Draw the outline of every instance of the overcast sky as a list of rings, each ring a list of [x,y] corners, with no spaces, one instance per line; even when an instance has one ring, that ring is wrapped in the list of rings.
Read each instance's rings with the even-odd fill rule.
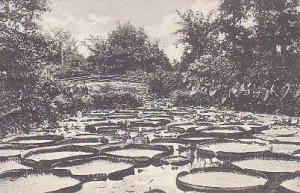
[[[177,28],[176,23],[177,17],[176,10],[183,11],[189,9],[202,11],[206,13],[212,9],[216,8],[219,2],[218,0],[51,0],[50,3],[51,12],[47,13],[43,16],[42,24],[45,30],[49,30],[55,27],[61,27],[69,31],[80,41],[81,41],[89,37],[89,35],[100,35],[104,36],[109,32],[116,27],[118,20],[122,23],[130,21],[133,25],[143,27],[151,39],[160,39],[160,45],[165,51],[170,58],[179,59],[181,55],[182,50],[174,45],[178,37],[172,34]],[[86,55],[87,51],[82,47],[79,48],[81,52]]]

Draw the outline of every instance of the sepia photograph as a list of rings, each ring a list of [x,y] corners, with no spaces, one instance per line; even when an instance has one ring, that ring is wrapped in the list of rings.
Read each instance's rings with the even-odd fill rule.
[[[0,0],[0,193],[198,193],[300,193],[300,0]]]

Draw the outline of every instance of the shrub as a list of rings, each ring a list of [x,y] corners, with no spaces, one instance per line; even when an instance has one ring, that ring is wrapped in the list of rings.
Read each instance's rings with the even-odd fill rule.
[[[170,93],[176,89],[177,89],[183,88],[183,84],[182,81],[183,77],[180,73],[173,70],[165,70],[161,68],[160,68],[155,71],[155,72],[147,74],[145,78],[146,78],[146,82],[148,83],[150,91],[154,96],[160,98],[169,97]]]
[[[141,106],[142,106],[142,102],[136,97],[130,93],[124,93],[111,92],[107,93],[104,93],[91,95],[94,101],[94,105],[93,105],[95,109],[110,109],[124,107],[128,107],[135,108]]]
[[[206,107],[213,104],[207,93],[200,93],[202,92],[193,93],[186,91],[173,91],[171,95],[172,103],[173,101],[174,106],[179,106],[177,107],[184,106],[182,107],[191,106],[201,106]]]

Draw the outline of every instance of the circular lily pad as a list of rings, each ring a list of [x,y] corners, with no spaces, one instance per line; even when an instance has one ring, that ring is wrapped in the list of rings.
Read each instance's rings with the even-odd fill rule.
[[[131,127],[157,127],[161,126],[166,125],[172,121],[170,119],[158,118],[145,118],[145,119],[134,121],[133,120],[130,124]]]
[[[202,126],[201,123],[199,126],[197,123],[197,127],[192,127],[187,129],[187,132],[198,132],[206,129],[213,126],[213,124],[209,123],[204,124],[204,122]]]
[[[9,170],[24,169],[30,169],[30,168],[21,164],[20,161],[16,160],[9,160],[5,161],[1,161],[0,164],[0,174],[4,172]]]
[[[300,166],[300,160],[287,155],[279,154],[262,155],[261,156],[257,156],[250,158],[233,161],[232,164],[241,168],[246,169],[250,169],[260,171],[262,172],[275,173],[296,172],[295,171],[299,170]]]
[[[51,167],[51,165],[60,161],[69,160],[74,159],[91,157],[99,154],[99,150],[95,148],[82,146],[68,145],[64,146],[58,146],[43,148],[38,148],[31,150],[28,151],[21,154],[21,159],[23,164],[34,168],[41,168],[43,169]]]
[[[180,133],[172,132],[168,132],[162,131],[157,133],[156,134],[155,132],[154,137],[161,138],[175,138],[180,135],[178,134]]]
[[[109,141],[109,145],[116,145],[120,144],[124,142],[122,139],[110,139]]]
[[[179,154],[181,149],[183,149],[183,148],[188,146],[189,145],[185,140],[177,138],[156,138],[151,141],[151,144],[158,145],[167,146],[172,148],[174,152],[174,154]]]
[[[289,128],[273,128],[266,130],[263,131],[261,132],[267,135],[274,136],[288,136],[293,135],[297,133],[297,131]]]
[[[224,134],[241,133],[247,131],[246,129],[241,126],[235,125],[228,125],[224,126],[217,126],[209,127],[201,131],[204,133],[208,133],[223,134]]]
[[[191,122],[187,122],[187,123],[172,124],[168,125],[168,130],[172,131],[176,131],[182,133],[183,133],[190,130],[194,129],[198,127],[198,125],[195,125],[197,124]]]
[[[300,149],[295,150],[292,154],[292,155],[296,157],[300,157]]]
[[[190,173],[184,172],[179,173],[176,180],[178,188],[184,191],[222,192],[240,192],[244,191],[253,192],[262,192],[266,189],[266,185],[268,181],[268,177],[260,173],[248,170],[242,170],[237,168],[221,167],[210,167],[208,168],[200,168],[192,169]]]
[[[299,150],[300,149],[300,145],[294,144],[282,143],[278,143],[274,142],[276,143],[269,143],[268,145],[270,146],[271,152],[275,153],[279,153],[283,154],[294,155],[295,157],[295,151]]]
[[[64,145],[68,144],[82,146],[90,146],[97,147],[102,146],[108,144],[108,139],[101,137],[96,138],[92,137],[88,138],[89,137],[78,137],[74,138],[58,142],[57,144],[60,145]]]
[[[188,143],[201,143],[209,141],[214,139],[216,138],[203,134],[198,133],[200,132],[195,132],[191,133],[183,134],[177,137],[182,140],[183,140]]]
[[[46,171],[40,172],[32,170],[14,170],[12,171],[8,171],[0,174],[0,182],[1,192],[10,193],[21,192],[25,193],[40,192],[73,192],[77,191],[81,188],[82,184],[79,180],[71,177],[71,173],[67,170],[58,170]]]
[[[53,145],[58,141],[61,140],[65,139],[64,138],[63,136],[55,135],[27,135],[23,136],[17,136],[9,138],[3,140],[3,142],[16,145],[23,146],[35,145],[41,147]]]
[[[200,152],[209,154],[214,153],[218,159],[223,160],[229,160],[238,157],[248,157],[254,155],[252,154],[263,153],[269,151],[269,147],[268,146],[257,143],[249,143],[237,141],[229,140],[215,140],[217,141],[213,141],[206,143],[201,144],[197,146],[197,147]]]
[[[300,192],[300,173],[298,172],[296,173],[295,173],[291,175],[287,175],[285,179],[280,183],[280,186],[292,192]]]
[[[248,125],[218,125],[214,126],[207,126],[199,128],[196,128],[196,131],[197,129],[199,133],[208,135],[208,136],[224,138],[225,137],[232,137],[237,138],[235,137],[249,136],[256,132],[254,126]]]
[[[114,133],[121,128],[120,127],[120,126],[115,125],[111,125],[109,126],[96,126],[96,129],[97,133],[104,134],[110,133]]]
[[[93,192],[97,192],[104,191],[102,192],[106,191],[104,189],[109,186],[109,182],[105,181],[88,181],[90,182],[85,182],[82,186],[81,190],[80,190],[76,193],[82,193]]]
[[[184,128],[180,127],[168,127],[168,130],[167,128],[168,132],[177,133],[181,133],[181,134],[186,132],[186,130]]]
[[[156,138],[152,140],[151,139],[151,143],[159,144],[161,143],[166,144],[170,143],[172,144],[176,143],[177,145],[177,143],[185,145],[189,144],[184,140],[179,138]]]
[[[105,116],[106,119],[129,119],[136,118],[137,116],[137,114],[123,113],[118,113],[116,114],[116,113],[114,114]]]
[[[134,148],[130,149],[123,149],[117,150],[110,152],[109,153],[109,154],[117,156],[121,156],[136,157],[152,157],[158,154],[162,153],[163,152],[159,150],[147,149],[143,149]]]
[[[171,109],[173,110],[169,111],[169,114],[172,115],[180,116],[187,115],[193,113],[197,112],[196,111],[190,112],[188,110],[184,109]]]
[[[182,166],[188,164],[190,161],[188,157],[177,155],[171,155],[173,156],[168,156],[161,159],[161,163],[164,164],[170,164],[176,166]]]
[[[275,137],[275,141],[277,141],[281,143],[285,143],[294,144],[300,145],[300,135],[293,135],[295,136],[280,137]]]
[[[100,156],[96,157],[90,158],[65,161],[60,162],[53,165],[54,168],[66,169],[70,170],[73,175],[82,178],[86,180],[99,180],[104,181],[108,178],[112,180],[119,180],[128,175],[134,174],[134,168],[132,164],[123,162],[114,161],[114,162],[110,160],[106,157]]]
[[[101,153],[110,157],[113,157],[120,160],[130,161],[133,160],[135,161],[135,167],[142,167],[147,166],[151,164],[158,164],[160,159],[161,158],[172,154],[173,153],[173,149],[169,147],[165,146],[157,145],[145,145],[132,144],[122,147],[118,146],[110,147],[106,148],[101,151]]]
[[[25,150],[31,149],[36,147],[38,146],[22,146],[24,147],[8,144],[1,144],[0,147],[0,160],[6,160],[12,158],[20,158],[22,152],[27,151]]]

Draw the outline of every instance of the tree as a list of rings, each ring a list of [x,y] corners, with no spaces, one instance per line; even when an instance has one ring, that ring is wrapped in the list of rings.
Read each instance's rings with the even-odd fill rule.
[[[185,64],[191,63],[198,59],[202,56],[206,54],[210,54],[214,53],[216,47],[218,46],[217,37],[214,30],[214,24],[212,21],[212,11],[208,16],[204,16],[202,12],[195,12],[191,10],[187,10],[187,11],[183,13],[177,12],[181,20],[177,23],[180,27],[175,33],[180,35],[180,40],[179,38],[178,43],[183,44],[184,48],[184,52],[182,56],[182,63],[187,63]]]
[[[243,82],[248,68],[251,66],[254,59],[254,55],[253,51],[255,47],[255,39],[254,34],[252,28],[245,25],[251,18],[248,11],[252,8],[251,1],[243,0],[239,1],[231,0],[223,0],[220,6],[220,13],[216,22],[218,26],[220,33],[225,37],[221,44],[222,44],[222,48],[226,54],[226,56],[235,66],[238,71],[237,78],[239,82]]]
[[[299,44],[298,44],[300,37],[300,21],[299,23],[300,14],[297,8],[299,5],[299,1],[295,0],[279,0],[277,1],[263,0],[261,1],[253,1],[253,13],[256,23],[254,27],[255,32],[257,36],[256,42],[258,46],[259,55],[258,58],[261,59],[268,57],[268,60],[273,60],[276,66],[281,66],[285,68],[290,71],[292,76],[297,77],[299,82],[299,68],[300,70],[299,61]]]
[[[84,63],[84,57],[79,53],[78,48],[78,43],[76,39],[74,38],[70,32],[65,30],[61,28],[53,28],[48,36],[49,40],[48,41],[52,43],[53,47],[54,54],[53,54],[56,58],[51,61],[56,61],[57,65],[77,67]]]
[[[53,28],[47,36],[47,40],[49,45],[49,49],[51,53],[51,56],[48,63],[52,64],[51,70],[56,69],[51,73],[55,76],[61,78],[75,76],[79,76],[83,74],[88,74],[87,69],[86,63],[85,59],[83,55],[79,53],[78,48],[78,43],[76,39],[72,35],[70,32],[60,28]]]
[[[151,42],[146,34],[142,28],[137,28],[133,26],[129,23],[119,24],[116,29],[109,33],[107,38],[102,38],[98,36],[90,37],[85,43],[91,54],[88,58],[88,61],[97,69],[102,73],[111,73],[122,74],[128,71],[134,71],[139,69],[146,71],[153,71],[157,66],[161,66],[165,68],[170,67],[170,63],[167,57],[162,50],[159,49],[158,42]]]
[[[37,21],[43,12],[47,11],[46,2],[45,0],[39,1],[31,0],[27,1],[17,0],[5,0],[0,2],[0,24],[1,30],[0,43],[0,71],[6,73],[5,84],[7,89],[12,90],[21,90],[26,88],[24,84],[28,84],[35,79],[36,73],[36,69],[43,65],[44,60],[47,55],[46,50],[46,42],[43,36],[41,35]]]
[[[209,95],[212,101],[220,100],[224,104],[233,105],[241,110],[247,110],[254,111],[259,110],[263,112],[282,112],[292,114],[300,111],[299,106],[299,95],[297,94],[299,89],[299,44],[300,30],[299,21],[300,15],[296,8],[300,4],[295,0],[280,0],[276,1],[268,0],[263,0],[259,1],[253,0],[223,0],[220,5],[218,14],[216,20],[210,20],[209,16],[205,18],[201,13],[188,10],[184,14],[180,14],[181,21],[179,22],[180,28],[177,33],[181,34],[181,38],[178,42],[184,45],[185,49],[182,59],[181,65],[185,66],[185,73],[187,77],[185,80],[186,86],[194,92],[204,92]],[[236,104],[241,100],[245,103],[241,109]],[[292,108],[293,104],[298,107]]]
[[[0,26],[1,30],[0,39],[0,69],[1,93],[0,97],[3,105],[1,109],[0,120],[0,125],[4,128],[11,128],[11,124],[19,129],[28,130],[32,125],[40,124],[43,120],[47,119],[51,120],[55,119],[55,112],[52,106],[52,98],[57,94],[59,90],[54,81],[46,77],[41,77],[40,72],[46,64],[51,53],[49,51],[49,45],[46,39],[42,34],[38,22],[41,15],[48,10],[46,0],[4,0],[0,2]]]

